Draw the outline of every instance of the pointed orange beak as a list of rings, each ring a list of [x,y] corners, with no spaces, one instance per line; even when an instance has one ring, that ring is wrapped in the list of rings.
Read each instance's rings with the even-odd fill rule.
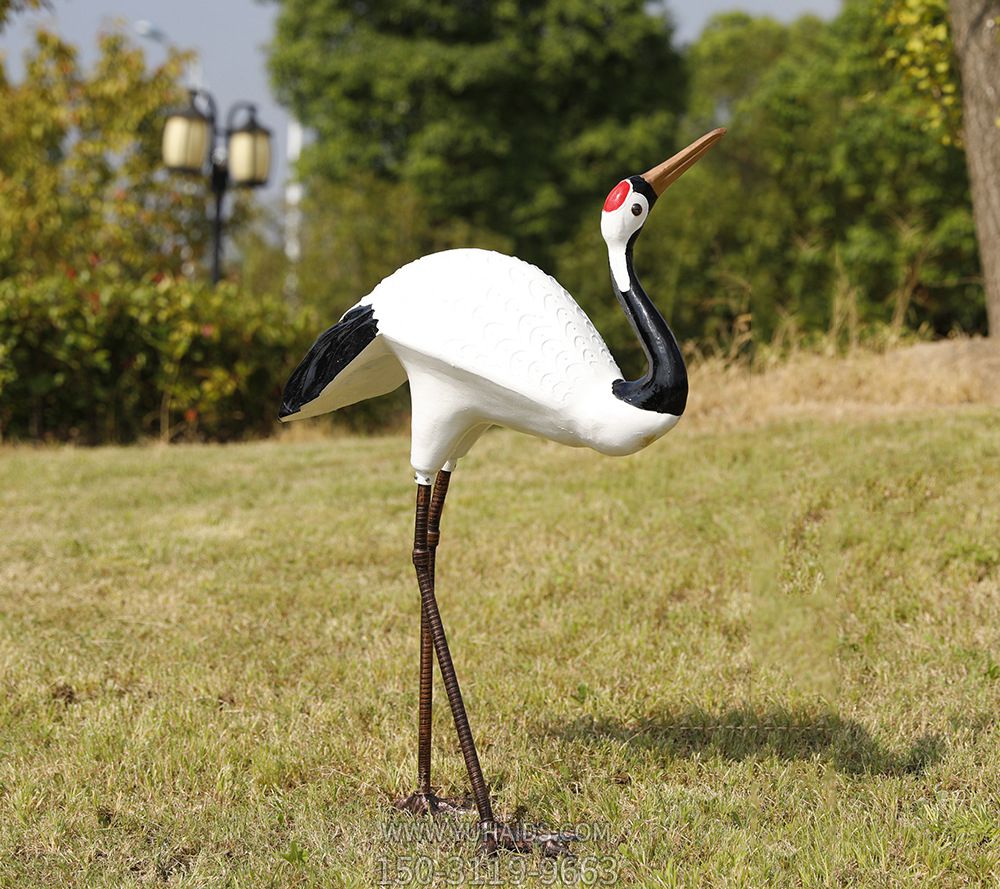
[[[670,158],[643,174],[642,178],[652,187],[658,197],[674,182],[699,160],[709,149],[719,141],[726,132],[726,128],[717,128],[702,137]]]

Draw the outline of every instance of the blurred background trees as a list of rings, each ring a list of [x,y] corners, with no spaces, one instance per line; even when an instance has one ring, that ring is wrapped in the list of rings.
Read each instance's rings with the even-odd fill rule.
[[[0,0],[0,30],[1,32],[12,14],[32,9],[36,10],[42,8],[46,5],[44,0]]]
[[[159,161],[163,112],[184,96],[178,82],[185,58],[172,53],[163,66],[148,71],[143,54],[116,31],[101,36],[98,62],[86,73],[79,68],[76,49],[50,32],[39,31],[21,83],[10,83],[0,69],[0,106],[5,114],[0,136],[0,438],[58,439],[85,442],[130,441],[143,436],[232,438],[271,430],[282,379],[313,327],[272,296],[207,287],[200,267],[208,237],[205,188],[166,176]]]
[[[324,224],[326,280],[305,270],[303,295],[331,318],[402,260],[422,254],[429,239],[418,237],[384,253],[372,250],[368,273],[359,276],[350,258],[406,225],[392,216],[401,207],[404,216],[423,215],[413,231],[435,231],[437,247],[453,243],[499,246],[540,263],[570,289],[602,330],[625,367],[633,368],[641,356],[611,296],[597,221],[602,195],[623,176],[640,171],[715,125],[728,125],[731,135],[665,197],[639,249],[644,282],[685,339],[729,347],[743,341],[751,315],[755,337],[826,335],[832,328],[856,339],[873,331],[985,331],[984,301],[963,150],[958,138],[944,138],[961,118],[946,28],[942,37],[937,16],[928,25],[938,40],[931,62],[942,87],[928,91],[922,79],[900,70],[900,35],[905,31],[890,3],[848,2],[832,23],[806,17],[788,25],[738,12],[717,16],[682,55],[670,46],[670,12],[664,6],[636,0],[357,4],[346,0],[282,0],[270,64],[277,91],[318,137],[302,163],[306,182],[330,199],[330,216],[338,216],[334,192],[349,193],[345,214]],[[342,287],[340,257],[353,269]]]
[[[926,129],[939,134],[945,143],[963,142],[971,183],[971,192],[982,265],[989,328],[995,336],[1000,330],[1000,137],[1000,83],[996,74],[1000,69],[1000,1],[987,0],[888,0],[885,16],[888,27],[886,57],[911,87]]]
[[[103,271],[134,279],[157,273],[180,273],[185,263],[194,264],[203,252],[207,231],[201,190],[187,189],[163,175],[159,158],[163,108],[179,102],[183,94],[177,83],[185,59],[173,54],[162,67],[147,72],[144,55],[117,32],[101,36],[99,60],[90,72],[81,72],[75,48],[50,32],[39,31],[21,83],[12,84],[0,73],[0,105],[4,110],[4,125],[0,134],[0,277],[39,276],[61,267],[70,271],[100,265]]]
[[[277,93],[318,136],[305,158],[306,175],[340,184],[373,177],[411,188],[428,212],[430,225],[452,226],[458,220],[490,236],[501,236],[520,257],[543,265],[595,201],[595,189],[617,181],[625,170],[644,168],[676,139],[677,122],[687,97],[682,59],[672,44],[672,26],[661,6],[636,0],[550,0],[435,2],[412,0],[359,4],[346,0],[283,0],[270,60]],[[394,212],[390,203],[376,208],[385,217]]]
[[[0,277],[17,284],[0,295],[0,435],[130,439],[140,435],[231,437],[238,431],[203,395],[210,392],[249,429],[267,429],[284,375],[313,336],[397,267],[421,255],[454,246],[478,246],[515,253],[554,273],[590,314],[628,374],[637,371],[643,356],[611,292],[598,220],[603,196],[620,178],[643,170],[714,126],[728,126],[729,137],[664,196],[637,251],[644,284],[691,349],[746,355],[760,345],[822,341],[833,346],[988,329],[980,250],[996,332],[1000,259],[1000,158],[996,0],[982,0],[979,19],[964,18],[965,1],[930,0],[849,0],[832,22],[806,16],[790,24],[737,12],[717,15],[691,46],[675,47],[668,5],[632,0],[465,0],[461,2],[274,0],[280,8],[269,60],[276,92],[315,135],[298,168],[306,194],[293,293],[277,214],[242,204],[230,229],[238,246],[228,297],[246,307],[247,332],[224,300],[209,299],[200,283],[207,228],[204,191],[162,173],[158,150],[163,110],[179,101],[180,55],[149,71],[141,53],[118,33],[104,36],[97,65],[83,73],[72,45],[42,32],[19,84],[0,78],[5,124],[0,140]],[[147,336],[141,366],[155,368],[140,405],[87,417],[85,388],[71,419],[56,409],[54,374],[69,342],[76,372],[61,372],[59,386],[88,379],[83,364],[99,362],[103,393],[127,375],[142,332],[104,325],[103,306],[117,306],[119,322],[141,316],[128,285],[168,321],[195,336]],[[358,408],[347,420],[361,427],[392,420],[405,413],[404,394]],[[0,26],[8,15],[37,0],[0,0]],[[258,333],[269,326],[281,332],[265,348]]]

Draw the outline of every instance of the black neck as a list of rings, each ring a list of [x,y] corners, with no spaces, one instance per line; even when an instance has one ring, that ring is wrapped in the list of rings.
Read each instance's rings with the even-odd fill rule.
[[[633,329],[639,338],[648,361],[648,368],[645,376],[633,381],[618,380],[613,385],[613,393],[618,398],[641,409],[680,416],[685,409],[688,392],[688,382],[685,364],[676,340],[668,324],[641,287],[635,274],[632,259],[632,247],[639,232],[635,233],[626,247],[626,262],[630,285],[629,291],[621,291],[615,283],[616,295]]]

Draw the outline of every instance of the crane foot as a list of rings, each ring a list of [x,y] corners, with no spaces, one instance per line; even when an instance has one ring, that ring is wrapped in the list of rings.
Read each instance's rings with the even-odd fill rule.
[[[500,850],[518,853],[532,853],[537,850],[545,857],[553,858],[573,854],[569,844],[581,840],[578,835],[566,832],[552,831],[540,826],[510,825],[500,823],[482,824],[478,849],[486,855],[496,855]]]
[[[454,798],[439,797],[435,793],[415,791],[407,797],[395,801],[394,806],[399,809],[415,815],[429,815],[433,816],[442,814],[453,815],[464,815],[473,813],[477,810],[468,797]]]

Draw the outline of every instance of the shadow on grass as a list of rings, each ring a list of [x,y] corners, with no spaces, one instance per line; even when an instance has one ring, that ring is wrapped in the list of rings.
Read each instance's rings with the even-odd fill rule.
[[[897,754],[877,742],[860,723],[843,719],[833,711],[799,711],[776,708],[759,709],[744,706],[715,713],[698,708],[664,711],[631,721],[585,717],[547,727],[548,733],[567,741],[598,744],[610,741],[623,742],[629,746],[680,758],[716,756],[735,761],[775,756],[784,760],[822,760],[845,774],[891,776],[918,775],[941,758],[943,745],[937,736],[927,735],[915,739],[907,750]]]

